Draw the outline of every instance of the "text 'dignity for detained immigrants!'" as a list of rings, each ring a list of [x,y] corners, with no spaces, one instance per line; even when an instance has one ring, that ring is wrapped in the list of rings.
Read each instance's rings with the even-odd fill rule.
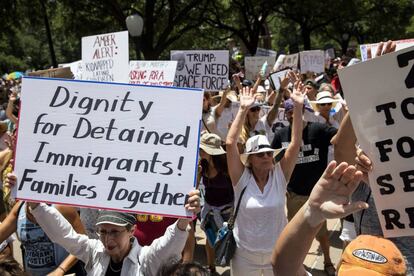
[[[24,78],[21,99],[21,110],[17,141],[15,170],[18,177],[17,189],[17,198],[27,200],[48,202],[143,213],[148,213],[179,217],[188,217],[184,207],[188,192],[193,189],[195,181],[203,93],[202,89],[146,86],[83,81]],[[184,102],[186,106],[185,111],[181,107]]]

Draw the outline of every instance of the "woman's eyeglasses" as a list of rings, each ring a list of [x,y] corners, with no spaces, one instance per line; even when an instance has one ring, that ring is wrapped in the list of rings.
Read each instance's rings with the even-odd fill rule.
[[[267,151],[269,152],[263,152],[255,153],[254,155],[260,158],[264,157],[266,155],[269,157],[273,157],[273,152],[271,151]]]
[[[261,110],[262,109],[258,106],[254,107],[249,109],[251,110],[249,111],[253,112],[257,112]]]
[[[122,231],[118,231],[116,230],[112,231],[108,231],[99,229],[96,233],[98,236],[98,237],[103,239],[107,237],[108,235],[111,238],[115,239],[117,238],[123,233],[127,231],[126,229]]]
[[[319,103],[318,105],[323,106],[327,106],[325,105],[329,106],[332,106],[332,103]]]

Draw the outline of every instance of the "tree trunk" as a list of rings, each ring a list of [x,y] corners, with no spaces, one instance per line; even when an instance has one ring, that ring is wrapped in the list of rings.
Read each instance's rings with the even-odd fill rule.
[[[304,50],[310,50],[311,48],[311,39],[310,35],[311,33],[309,29],[305,26],[302,25],[301,28],[301,34],[303,42],[304,48]]]
[[[271,35],[267,22],[264,22],[263,25],[264,34],[263,35],[263,47],[266,49],[272,49],[272,42]]]
[[[51,56],[51,60],[53,68],[57,68],[58,66],[54,49],[53,41],[51,32],[50,27],[49,19],[48,16],[46,6],[44,2],[44,0],[40,0],[40,1],[42,8],[44,18],[44,22],[47,36],[50,54]]]
[[[343,55],[345,55],[347,52],[349,44],[350,39],[344,40],[343,38],[341,41],[341,50]]]

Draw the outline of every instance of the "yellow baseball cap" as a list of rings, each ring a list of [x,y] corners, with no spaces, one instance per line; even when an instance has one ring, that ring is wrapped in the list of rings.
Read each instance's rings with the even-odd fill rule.
[[[383,276],[406,275],[406,265],[402,254],[393,242],[387,239],[381,237],[368,235],[360,235],[347,246],[344,250],[338,272],[338,276],[352,276],[356,275],[373,276]]]

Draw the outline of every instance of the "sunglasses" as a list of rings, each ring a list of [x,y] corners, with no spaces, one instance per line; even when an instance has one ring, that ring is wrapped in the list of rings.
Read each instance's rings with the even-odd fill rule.
[[[262,109],[258,106],[256,107],[250,108],[250,111],[253,112],[257,112],[261,110]]]
[[[99,238],[104,239],[108,236],[109,237],[115,239],[119,237],[120,237],[121,234],[127,231],[126,229],[122,231],[118,231],[116,230],[112,231],[108,231],[100,229],[96,231],[96,235],[97,234]]]
[[[255,153],[254,155],[260,158],[262,158],[266,155],[269,157],[273,157],[273,152],[271,151],[267,152],[265,152]]]
[[[325,105],[330,106],[333,104],[331,103],[321,103],[317,105],[322,106],[327,106]]]

